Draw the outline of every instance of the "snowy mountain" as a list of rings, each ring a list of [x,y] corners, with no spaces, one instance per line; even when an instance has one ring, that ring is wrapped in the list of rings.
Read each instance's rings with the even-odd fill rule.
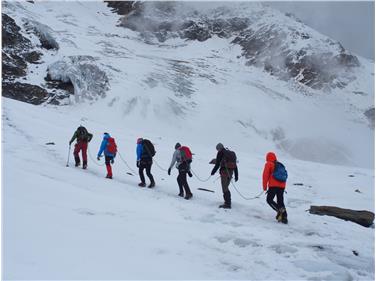
[[[352,209],[373,211],[374,205],[374,63],[346,51],[340,44],[318,33],[295,19],[259,3],[117,2],[13,2],[2,2],[3,49],[3,114],[4,278],[9,279],[242,279],[366,280],[374,279],[374,229],[333,218],[308,215],[309,205],[331,205]],[[241,194],[251,198],[261,192],[261,175],[266,152],[273,150],[288,168],[289,178],[286,199],[290,222],[288,226],[277,224],[264,196],[246,202],[232,187],[234,205],[231,211],[218,210],[217,206],[222,200],[219,180],[213,177],[207,182],[199,181],[208,177],[212,167],[207,164],[215,155],[215,146],[219,141],[236,151],[239,159],[240,179],[236,186]],[[176,172],[169,178],[165,170],[170,162],[176,141],[189,145],[194,153],[193,171],[199,176],[189,179],[194,195],[193,200],[187,201],[177,197]],[[136,189],[138,178],[125,172],[135,173],[135,141],[140,136],[151,138],[157,149],[153,171],[158,182],[155,190]],[[89,170],[66,168],[69,140],[79,124],[85,125],[95,136],[89,147]],[[103,164],[94,159],[104,131],[115,137],[121,155],[115,160],[113,181],[106,180]],[[199,187],[211,189],[216,193],[197,191]]]

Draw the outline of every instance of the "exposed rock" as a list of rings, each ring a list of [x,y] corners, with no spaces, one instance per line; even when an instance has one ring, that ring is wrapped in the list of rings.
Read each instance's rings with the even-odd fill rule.
[[[140,33],[147,43],[151,42],[151,38],[155,38],[160,42],[164,42],[169,39],[178,37],[190,40],[205,41],[215,36],[222,38],[234,38],[231,43],[240,45],[242,49],[242,55],[248,59],[247,64],[261,67],[272,75],[284,80],[292,79],[314,89],[322,89],[343,88],[354,79],[348,72],[351,68],[360,66],[358,58],[345,50],[341,44],[327,38],[317,38],[309,33],[309,29],[305,29],[301,22],[289,14],[290,22],[285,22],[281,25],[264,21],[266,15],[274,16],[272,12],[256,7],[254,13],[247,14],[243,13],[232,13],[224,6],[213,9],[210,13],[206,14],[180,3],[162,1],[153,3],[145,2],[136,6],[133,2],[113,3],[114,7],[120,6],[126,16],[121,20],[121,26],[131,29]]]
[[[38,86],[26,83],[14,82],[6,82],[2,81],[2,96],[25,102],[33,104],[38,105],[46,101],[49,97],[49,93],[44,89]]]
[[[309,212],[312,214],[333,216],[347,221],[351,221],[366,227],[370,227],[373,223],[375,215],[371,212],[367,211],[360,211],[348,209],[346,209],[330,206],[311,206]]]
[[[38,36],[40,42],[42,47],[48,50],[54,49],[57,50],[59,49],[59,45],[54,37],[53,33],[54,33],[52,29],[46,25],[43,24],[39,22],[31,20],[30,20],[25,24],[28,31],[31,31]]]
[[[374,129],[375,127],[375,108],[373,108],[375,107],[371,108],[364,112],[364,114],[367,118],[369,122],[370,127]]]
[[[138,1],[103,1],[108,4],[106,5],[111,8],[112,8],[113,11],[120,15],[126,15],[132,12],[132,11],[136,11],[138,10],[140,5],[143,5]]]

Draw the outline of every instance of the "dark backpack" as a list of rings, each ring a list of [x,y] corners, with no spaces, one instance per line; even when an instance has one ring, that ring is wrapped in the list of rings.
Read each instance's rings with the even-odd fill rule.
[[[179,149],[179,150],[181,154],[181,158],[182,162],[186,162],[191,163],[192,161],[192,154],[189,148],[190,147],[185,146],[181,146]]]
[[[277,161],[274,161],[275,165],[274,170],[272,176],[278,181],[282,182],[286,182],[288,177],[288,174],[286,169],[284,165],[281,163]]]
[[[86,128],[82,126],[80,126],[79,128],[78,126],[77,133],[77,141],[87,141],[88,136],[88,132]]]
[[[226,149],[223,150],[223,157],[221,166],[230,169],[235,169],[237,166],[237,159],[236,154],[235,152],[230,150],[226,148]]]
[[[153,157],[156,153],[154,146],[151,142],[150,140],[144,139],[142,143],[143,147],[143,156],[146,156]]]
[[[117,146],[115,142],[115,139],[111,137],[109,137],[107,141],[107,152],[111,154],[116,155],[117,151]]]

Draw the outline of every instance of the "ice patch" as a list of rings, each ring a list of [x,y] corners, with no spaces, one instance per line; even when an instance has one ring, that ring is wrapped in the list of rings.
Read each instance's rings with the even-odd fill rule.
[[[70,82],[74,85],[75,102],[81,102],[85,100],[95,100],[99,97],[104,97],[106,92],[109,88],[109,82],[106,73],[97,66],[93,57],[89,56],[70,56],[65,58],[52,64],[48,67],[48,75],[50,79],[66,82]]]

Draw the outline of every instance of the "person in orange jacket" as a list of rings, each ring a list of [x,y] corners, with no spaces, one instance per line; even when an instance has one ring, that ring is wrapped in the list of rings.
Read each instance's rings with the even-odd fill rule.
[[[277,160],[276,154],[272,152],[268,152],[266,156],[266,161],[263,172],[263,190],[267,192],[267,197],[266,201],[277,213],[276,219],[280,222],[287,223],[287,214],[286,209],[284,203],[284,199],[283,197],[286,185],[286,182],[279,181],[274,178],[273,174]],[[273,201],[275,196],[277,197],[277,202]]]

